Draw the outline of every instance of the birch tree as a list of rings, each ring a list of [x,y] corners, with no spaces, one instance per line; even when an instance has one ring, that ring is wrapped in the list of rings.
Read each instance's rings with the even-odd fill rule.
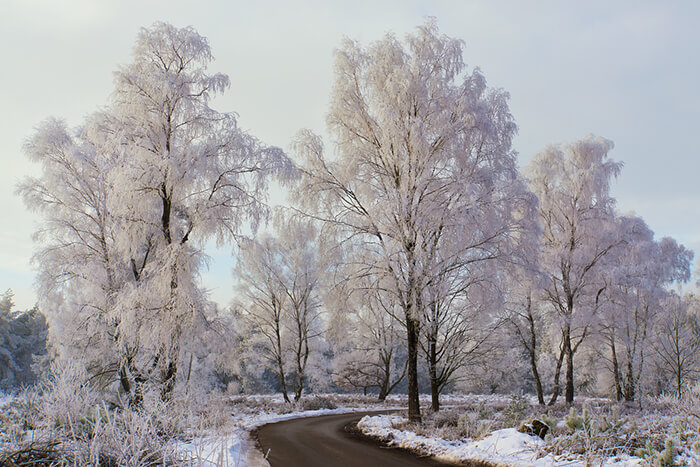
[[[103,377],[108,381],[120,372],[125,377],[125,361],[117,345],[119,318],[115,313],[118,294],[128,281],[128,260],[117,252],[116,239],[118,221],[106,205],[112,187],[107,177],[114,160],[99,153],[95,132],[97,116],[91,116],[81,128],[69,130],[65,122],[52,118],[39,125],[34,135],[25,142],[24,151],[31,160],[40,164],[42,175],[38,178],[29,178],[17,188],[27,206],[42,216],[41,228],[34,235],[38,248],[32,258],[38,269],[37,284],[39,302],[46,313],[49,324],[49,338],[59,357],[80,363],[96,381],[103,382]]]
[[[690,295],[680,296],[674,293],[670,295],[664,304],[664,312],[655,328],[656,338],[654,345],[655,353],[658,361],[657,366],[672,391],[680,399],[687,389],[700,375],[700,322],[697,312],[700,308],[697,297]]]
[[[574,400],[574,356],[580,345],[592,332],[593,320],[606,287],[598,275],[603,260],[620,242],[614,227],[614,199],[610,194],[610,183],[620,172],[622,164],[607,158],[614,143],[602,138],[589,136],[579,141],[561,146],[550,146],[534,158],[529,167],[530,186],[539,199],[539,218],[543,232],[542,241],[541,268],[547,279],[545,290],[546,300],[557,317],[561,332],[560,356],[555,374],[553,403],[558,395],[561,366],[565,359],[566,377],[565,397],[568,404]]]
[[[614,256],[616,266],[610,268],[609,288],[607,292],[608,302],[602,312],[601,333],[608,344],[608,358],[615,385],[616,400],[634,401],[643,374],[657,323],[664,313],[662,306],[668,295],[667,287],[673,283],[685,283],[690,277],[691,253],[670,237],[655,241],[652,232],[642,219],[635,217],[623,217],[618,220],[625,240]]]
[[[191,28],[179,28],[163,23],[157,23],[139,33],[133,51],[133,61],[115,72],[115,90],[107,106],[72,135],[62,125],[51,121],[39,129],[28,145],[29,156],[45,165],[42,178],[24,183],[22,191],[28,204],[44,212],[46,246],[37,255],[38,263],[54,285],[59,283],[79,322],[88,322],[98,315],[102,333],[111,339],[118,355],[115,365],[122,389],[131,400],[138,401],[144,384],[155,381],[164,399],[170,396],[177,378],[182,339],[203,317],[210,305],[198,275],[206,260],[202,247],[211,238],[222,244],[238,236],[246,224],[255,227],[267,213],[265,204],[267,183],[271,175],[287,176],[293,167],[280,149],[266,147],[238,128],[234,114],[214,111],[208,101],[230,85],[227,75],[207,73],[212,56],[208,41]],[[60,257],[65,263],[63,277],[50,270]],[[90,257],[87,264],[79,263],[82,257]]]
[[[466,72],[462,56],[463,41],[440,35],[435,23],[431,20],[401,41],[390,34],[366,47],[346,38],[335,54],[335,77],[327,123],[334,140],[337,158],[326,158],[321,139],[309,131],[301,132],[296,148],[302,162],[302,200],[306,213],[334,227],[339,238],[359,243],[361,254],[354,259],[361,274],[377,278],[400,309],[405,326],[408,357],[408,411],[411,421],[421,420],[418,393],[418,359],[421,321],[426,305],[426,286],[443,271],[462,268],[466,264],[498,258],[521,230],[527,203],[531,201],[518,174],[511,142],[517,128],[507,106],[508,95],[500,89],[489,89],[479,69]],[[436,251],[448,242],[451,254],[440,256]]]
[[[495,331],[500,326],[501,290],[492,280],[499,275],[494,271],[480,271],[475,268],[465,268],[460,271],[448,271],[430,281],[426,289],[427,305],[424,310],[421,345],[426,361],[431,391],[431,410],[437,412],[440,408],[440,395],[448,384],[455,383],[470,376],[465,371],[469,364],[487,355],[494,347],[491,341]],[[492,281],[485,281],[485,277],[490,277]]]
[[[538,362],[549,337],[546,332],[546,323],[544,314],[540,306],[540,293],[545,284],[543,275],[540,271],[536,253],[519,264],[515,264],[505,273],[512,285],[507,291],[504,308],[505,312],[505,320],[509,327],[514,333],[517,340],[524,349],[527,355],[539,405],[545,405],[542,377]]]
[[[265,355],[269,368],[275,372],[285,401],[290,402],[289,392],[292,392],[295,402],[301,398],[309,376],[309,360],[315,349],[315,342],[323,330],[320,314],[320,295],[326,263],[319,252],[321,246],[317,231],[311,222],[280,215],[276,220],[275,236],[269,233],[264,234],[257,240],[248,240],[241,243],[237,273],[239,280],[238,290],[241,294],[240,308],[245,316],[264,337]]]
[[[362,388],[364,393],[370,388],[376,388],[378,392],[378,400],[383,401],[406,376],[406,351],[401,332],[402,326],[400,310],[394,302],[387,297],[380,287],[373,286],[373,281],[365,278],[349,287],[345,282],[331,294],[336,296],[329,326],[329,336],[335,344],[334,378],[341,387],[352,388]]]

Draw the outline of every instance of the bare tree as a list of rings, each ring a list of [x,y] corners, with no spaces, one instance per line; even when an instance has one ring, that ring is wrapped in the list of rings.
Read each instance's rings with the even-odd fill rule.
[[[458,274],[452,276],[444,275],[431,282],[427,288],[428,305],[424,312],[422,332],[421,347],[426,359],[431,390],[431,410],[437,412],[440,408],[439,396],[448,384],[455,383],[468,376],[464,371],[469,364],[486,355],[494,349],[490,340],[500,323],[497,311],[500,307],[500,290],[493,284],[486,281],[476,282],[485,276],[493,276],[493,274],[476,273],[472,268],[467,275],[471,281]]]
[[[407,368],[405,345],[400,332],[403,325],[400,320],[401,310],[387,298],[385,293],[368,278],[358,279],[349,287],[347,280],[336,286],[333,294],[334,300],[332,307],[333,311],[329,328],[329,335],[335,342],[334,376],[339,385],[347,387],[362,388],[365,394],[369,388],[376,388],[378,392],[378,400],[383,401],[405,377]]]

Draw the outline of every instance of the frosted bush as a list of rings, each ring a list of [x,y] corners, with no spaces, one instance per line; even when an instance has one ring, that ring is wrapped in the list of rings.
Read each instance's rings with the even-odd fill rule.
[[[502,413],[503,421],[506,427],[513,427],[518,426],[525,417],[530,406],[528,401],[524,396],[516,395],[511,395],[509,404],[505,408]]]
[[[91,388],[87,381],[87,375],[83,367],[71,361],[65,361],[60,364],[56,362],[52,364],[50,377],[41,385],[40,408],[43,419],[43,427],[48,428],[55,428],[70,431],[77,437],[76,430],[82,431],[84,427],[84,419],[91,416],[100,399],[99,394]]]

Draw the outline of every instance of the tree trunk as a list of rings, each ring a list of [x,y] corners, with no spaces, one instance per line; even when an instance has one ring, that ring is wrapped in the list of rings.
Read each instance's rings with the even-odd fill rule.
[[[388,396],[391,374],[391,355],[389,355],[388,358],[386,356],[382,358],[382,362],[384,365],[382,379],[379,389],[378,401],[382,402],[385,401],[387,394]]]
[[[432,373],[431,375],[431,410],[434,412],[438,412],[440,409],[439,394],[440,394],[438,382],[434,379]]]
[[[283,366],[281,361],[278,361],[278,375],[282,393],[284,401],[288,403],[290,402],[290,399],[288,395],[287,390],[285,376]]]
[[[528,349],[533,377],[535,381],[536,391],[538,399],[538,403],[543,406],[545,405],[542,385],[541,380],[537,366],[537,360],[536,356],[537,346],[537,337],[534,318],[532,313],[531,296],[528,294],[527,301],[527,312],[528,314],[527,318],[529,323],[530,333],[530,345]]]
[[[565,350],[563,344],[562,345],[555,370],[554,380],[554,384],[552,396],[548,404],[549,406],[553,406],[556,402],[558,398],[560,390],[560,377],[562,365],[564,360]]]
[[[380,402],[384,402],[388,394],[387,388],[387,384],[383,383],[380,387],[380,388],[377,400]],[[365,392],[366,394],[366,389]]]
[[[382,398],[382,393],[380,393],[379,401],[384,401],[385,399],[404,378],[406,376],[407,368],[407,361],[400,375],[391,383],[391,359],[393,354],[393,350],[385,360],[386,369],[385,373],[386,377],[386,389],[385,389]]]
[[[177,375],[177,358],[173,358],[168,362],[167,366],[162,373],[161,398],[164,401],[168,401],[175,386]]]
[[[530,352],[530,360],[533,377],[535,381],[536,391],[539,405],[544,406],[545,404],[542,385],[540,376],[538,371],[536,359],[535,352]]]
[[[633,358],[628,352],[628,357],[625,386],[624,397],[626,401],[634,401],[635,397],[635,385],[634,371],[632,359]]]
[[[677,365],[676,372],[676,378],[677,394],[679,401],[682,396],[682,376],[683,365],[680,359],[680,352],[678,344],[676,347],[676,361]]]
[[[419,328],[419,323],[412,315],[410,307],[406,314],[407,343],[408,357],[408,417],[410,422],[421,422],[419,394],[418,381],[418,350]]]
[[[617,401],[621,401],[623,396],[622,391],[620,379],[619,365],[617,359],[615,343],[613,334],[610,339],[611,353],[613,367],[614,381],[615,381],[616,399]]]
[[[431,390],[431,410],[434,412],[438,412],[440,408],[439,397],[440,388],[437,373],[437,365],[436,344],[434,336],[430,336],[429,341],[428,355],[429,375]]]
[[[567,404],[572,405],[574,400],[574,381],[573,358],[574,355],[571,342],[571,332],[570,325],[567,324],[564,335],[564,342],[566,354],[566,384],[565,397]]]

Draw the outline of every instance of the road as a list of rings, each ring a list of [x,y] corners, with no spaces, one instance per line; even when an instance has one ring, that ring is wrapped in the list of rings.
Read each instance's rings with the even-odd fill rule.
[[[353,433],[355,425],[366,413],[355,413],[302,418],[264,425],[254,433],[263,452],[268,454],[267,458],[272,467],[411,467],[442,466],[449,465],[428,457],[419,457],[401,449],[387,448]],[[375,416],[378,412],[369,412]]]

